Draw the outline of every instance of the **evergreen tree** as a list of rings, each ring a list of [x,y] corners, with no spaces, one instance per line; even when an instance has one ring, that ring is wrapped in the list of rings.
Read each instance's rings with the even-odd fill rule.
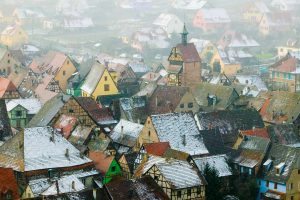
[[[222,195],[220,191],[222,186],[222,183],[217,170],[215,168],[211,167],[207,164],[204,169],[203,174],[208,184],[207,186],[206,184],[206,199],[209,200],[218,200],[222,199]]]

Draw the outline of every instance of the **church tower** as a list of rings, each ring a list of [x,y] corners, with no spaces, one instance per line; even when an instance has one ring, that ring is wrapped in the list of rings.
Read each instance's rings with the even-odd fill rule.
[[[181,34],[182,43],[183,45],[187,45],[188,39],[188,34],[189,34],[186,28],[186,26],[184,23],[183,32]]]

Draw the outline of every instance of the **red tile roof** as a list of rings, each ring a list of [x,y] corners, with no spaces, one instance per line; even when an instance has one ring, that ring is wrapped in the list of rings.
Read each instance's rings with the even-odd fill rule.
[[[201,60],[197,50],[194,44],[193,43],[189,43],[185,45],[183,44],[178,44],[177,47],[179,49],[182,56],[184,62],[201,62]]]
[[[170,147],[170,146],[169,142],[159,142],[157,143],[152,143],[144,144],[144,147],[147,153],[148,154],[158,156],[162,156]]]
[[[19,195],[17,182],[16,180],[12,169],[2,168],[0,168],[0,199],[2,199],[2,196],[6,195],[9,192],[11,192],[13,200],[17,200],[20,199]]]
[[[17,91],[17,89],[15,85],[8,79],[1,77],[0,78],[0,98],[4,96],[3,95],[6,93],[4,92],[11,91]]]
[[[298,59],[294,57],[293,57],[288,54],[288,55],[280,60],[272,66],[271,67],[274,71],[285,72],[292,72],[296,70],[298,62]]]
[[[95,167],[102,175],[106,174],[109,169],[112,162],[114,158],[114,156],[108,155],[105,152],[101,151],[90,151],[89,153],[89,157],[92,161],[93,160]]]
[[[77,123],[77,118],[73,116],[63,115],[65,114],[61,115],[56,123],[55,122],[54,128],[56,129],[60,129],[63,135],[67,140],[70,136],[72,131],[75,127]]]
[[[252,130],[247,130],[241,131],[240,130],[241,134],[245,135],[254,136],[265,138],[270,138],[269,134],[268,133],[267,128],[256,128]]]

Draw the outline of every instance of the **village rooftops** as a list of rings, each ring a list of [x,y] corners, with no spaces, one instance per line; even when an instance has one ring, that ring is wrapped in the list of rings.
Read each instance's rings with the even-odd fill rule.
[[[283,72],[296,74],[300,73],[299,59],[293,56],[289,53],[287,55],[271,66],[270,65],[270,70],[272,71],[279,72]]]
[[[277,143],[275,144],[280,144],[288,146],[296,147],[300,147],[300,139],[297,127],[293,124],[278,124],[276,125],[272,125],[268,127],[268,130],[271,137],[272,142]]]
[[[191,155],[199,155],[208,154],[208,151],[200,135],[200,133],[195,120],[191,113],[169,113],[171,114],[152,115],[151,118],[154,127],[158,135],[159,141],[164,142],[169,142],[172,149],[182,151]]]
[[[225,177],[233,175],[227,160],[228,159],[226,155],[214,155],[216,156],[211,156],[199,158],[195,158],[193,159],[195,162],[200,171],[204,171],[204,170],[207,164],[210,167],[216,169],[219,177]]]
[[[222,8],[203,8],[198,11],[197,15],[203,15],[203,17],[206,23],[230,23],[231,21],[231,20],[226,10]]]
[[[92,161],[86,157],[81,155],[80,151],[78,150],[61,135],[57,133],[50,127],[36,127],[34,128],[26,128],[20,133],[15,136],[0,147],[0,165],[4,167],[9,167],[14,169],[15,171],[24,172],[39,170],[58,168],[65,168],[67,167],[85,165],[92,166]]]

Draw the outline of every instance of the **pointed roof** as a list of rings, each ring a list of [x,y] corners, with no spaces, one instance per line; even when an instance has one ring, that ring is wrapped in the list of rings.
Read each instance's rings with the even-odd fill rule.
[[[37,170],[70,167],[84,165],[93,165],[90,159],[81,155],[79,150],[77,149],[61,135],[56,132],[53,128],[49,127],[37,127],[33,128],[26,128],[21,132],[5,143],[0,147],[0,166],[7,168],[12,168],[16,171],[25,172]]]

